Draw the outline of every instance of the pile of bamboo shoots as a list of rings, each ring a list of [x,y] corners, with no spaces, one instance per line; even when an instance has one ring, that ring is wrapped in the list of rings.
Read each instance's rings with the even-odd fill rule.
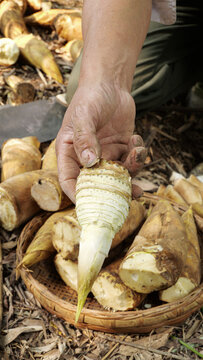
[[[155,205],[147,210],[142,197],[140,201],[132,200],[132,187],[131,178],[127,170],[115,162],[101,160],[91,168],[82,168],[77,180],[76,193],[76,205],[75,207],[63,192],[58,181],[57,164],[55,149],[55,139],[51,142],[44,155],[41,154],[39,142],[34,136],[20,139],[8,139],[1,148],[2,166],[2,181],[0,185],[0,225],[9,232],[25,223],[40,211],[48,211],[52,213],[35,235],[18,267],[30,267],[48,258],[53,259],[56,269],[63,281],[78,293],[77,321],[90,291],[100,305],[107,309],[117,311],[125,311],[137,308],[150,293],[157,291],[161,301],[170,302],[181,298],[189,293],[200,284],[200,251],[197,230],[194,216],[195,212],[202,218],[203,184],[193,175],[186,179],[178,180],[174,186],[160,187],[157,193],[161,198]],[[127,246],[128,242],[124,242],[134,233],[134,239],[129,246],[105,267],[105,260],[123,242]],[[181,212],[176,211],[172,203],[180,205]]]
[[[79,55],[83,45],[82,38],[82,33],[81,18],[82,10],[77,8],[69,9],[64,9],[58,8],[56,9],[42,10],[43,4],[41,0],[4,0],[0,2],[0,32],[4,38],[0,39],[0,65],[11,66],[20,59],[19,54],[30,64],[35,67],[44,71],[44,73],[59,83],[64,83],[61,72],[53,54],[49,49],[46,43],[41,39],[39,35],[35,35],[29,31],[30,25],[38,25],[54,27],[58,37],[64,39],[65,45],[62,50],[73,63]],[[33,12],[31,15],[26,16],[26,12],[27,8]]]

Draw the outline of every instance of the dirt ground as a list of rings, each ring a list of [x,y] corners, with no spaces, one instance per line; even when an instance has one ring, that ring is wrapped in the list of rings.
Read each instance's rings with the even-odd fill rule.
[[[159,360],[173,359],[186,360],[203,358],[203,308],[192,314],[182,325],[171,327],[163,327],[148,334],[108,334],[86,329],[78,329],[46,311],[28,290],[21,279],[16,280],[15,272],[16,248],[19,235],[23,227],[12,232],[8,232],[0,228],[0,239],[2,250],[2,261],[0,265],[3,271],[3,293],[2,302],[3,314],[1,332],[1,345],[0,360],[31,360],[35,359],[52,360],[66,360],[71,359],[89,360],[106,359],[119,360],[123,359],[136,360]],[[161,184],[169,184],[172,173],[177,172],[187,177],[192,171],[196,174],[195,167],[203,161],[203,111],[187,108],[187,94],[183,94],[160,108],[147,113],[136,120],[136,132],[142,136],[149,153],[143,169],[136,178],[145,191],[154,191]],[[3,106],[10,101],[8,95],[11,91],[4,78],[10,74],[21,76],[24,80],[28,80],[35,86],[35,96],[34,100],[45,99],[65,91],[73,65],[71,59],[67,59],[59,50],[65,43],[64,39],[59,39],[53,27],[44,28],[33,26],[29,30],[40,35],[47,43],[50,49],[54,54],[63,76],[64,84],[60,85],[53,80],[47,77],[40,71],[22,61],[10,67],[1,67],[0,72],[0,105]],[[81,1],[70,1],[68,6],[76,6],[81,5]],[[60,6],[64,6],[61,1]]]

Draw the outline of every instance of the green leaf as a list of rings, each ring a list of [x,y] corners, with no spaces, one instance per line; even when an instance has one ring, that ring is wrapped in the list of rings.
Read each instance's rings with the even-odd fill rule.
[[[184,346],[191,351],[201,358],[203,358],[203,354],[199,353],[194,347],[187,343],[186,343],[182,340],[174,336],[173,336],[170,338],[178,340],[179,343]]]

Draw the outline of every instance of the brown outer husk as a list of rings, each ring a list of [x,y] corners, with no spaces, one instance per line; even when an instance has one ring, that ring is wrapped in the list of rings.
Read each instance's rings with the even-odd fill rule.
[[[175,211],[167,200],[160,200],[156,205],[135,238],[131,246],[121,264],[119,274],[122,279],[121,272],[124,262],[136,253],[140,253],[147,252],[147,248],[156,245],[161,246],[163,250],[156,253],[151,252],[156,261],[156,267],[160,272],[162,277],[167,280],[168,287],[174,284],[177,280],[179,276],[186,257],[187,247],[186,240],[186,234],[184,226],[179,214]]]
[[[72,204],[71,200],[67,197],[67,195],[63,192],[59,183],[58,176],[58,172],[54,170],[43,170],[42,176],[34,182],[32,186],[31,193],[33,197],[38,204],[41,209],[49,211],[53,211],[52,210],[49,206],[49,202],[47,200],[47,194],[45,194],[45,198],[43,198],[43,195],[40,188],[42,186],[44,187],[47,183],[47,186],[51,185],[56,191],[58,195],[58,199],[59,205],[57,209],[55,211],[61,210],[64,209]],[[39,191],[40,196],[37,195],[38,188],[40,192]]]
[[[186,296],[182,299],[171,303],[158,306],[143,310],[120,312],[112,312],[103,310],[95,304],[92,299],[87,299],[88,307],[85,307],[81,313],[80,320],[77,324],[77,328],[87,328],[100,331],[115,333],[147,333],[163,326],[171,326],[178,325],[187,319],[193,313],[202,307],[203,303],[203,284],[202,284],[190,294]],[[27,268],[20,268],[20,274],[27,287],[46,310],[59,317],[71,324],[75,325],[76,303],[77,299],[74,293],[68,289],[56,276],[54,272],[53,276],[49,271],[45,263],[43,267],[38,265],[37,271],[29,272]],[[43,216],[38,216],[33,219],[26,225],[21,234],[18,242],[17,251],[17,264],[21,261],[26,248],[36,232],[43,223]],[[150,194],[145,193],[142,197],[142,201],[155,204],[158,197]],[[175,204],[174,207],[180,209],[181,214],[182,209]]]
[[[27,29],[22,15],[22,11],[18,4],[11,0],[4,0],[0,5],[0,29],[4,36],[13,39],[23,34],[28,34],[28,30]]]
[[[56,140],[54,139],[50,144],[45,153],[42,160],[42,169],[48,169],[57,170],[57,159],[56,155],[55,146]]]
[[[17,139],[17,144],[10,145],[11,141],[16,139],[9,139],[3,143],[1,152],[2,162],[1,181],[4,181],[11,177],[22,173],[40,169],[41,165],[41,154],[37,146],[32,145],[30,141],[22,139]]]

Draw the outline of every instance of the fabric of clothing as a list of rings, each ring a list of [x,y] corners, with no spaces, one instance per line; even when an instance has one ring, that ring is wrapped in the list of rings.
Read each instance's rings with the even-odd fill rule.
[[[175,24],[169,25],[165,25],[155,22],[151,22],[148,33],[139,56],[134,75],[131,93],[135,101],[138,115],[144,111],[150,110],[165,103],[179,94],[188,90],[195,82],[203,80],[203,58],[202,53],[203,23],[203,6],[201,0],[177,0],[176,14],[177,18]]]
[[[198,81],[203,81],[203,57],[202,53],[203,25],[203,5],[201,0],[154,0],[152,18],[155,19],[155,15],[158,22],[152,21],[138,60],[133,80],[131,93],[135,101],[137,116],[146,111],[156,108],[170,100],[179,94],[188,90]],[[67,103],[69,104],[76,89],[78,84],[82,54],[77,61],[72,71],[69,81],[66,98]],[[176,19],[175,23],[171,24]]]
[[[152,3],[152,13],[151,20],[157,22],[167,25],[174,24],[176,20],[176,0],[153,0]]]

